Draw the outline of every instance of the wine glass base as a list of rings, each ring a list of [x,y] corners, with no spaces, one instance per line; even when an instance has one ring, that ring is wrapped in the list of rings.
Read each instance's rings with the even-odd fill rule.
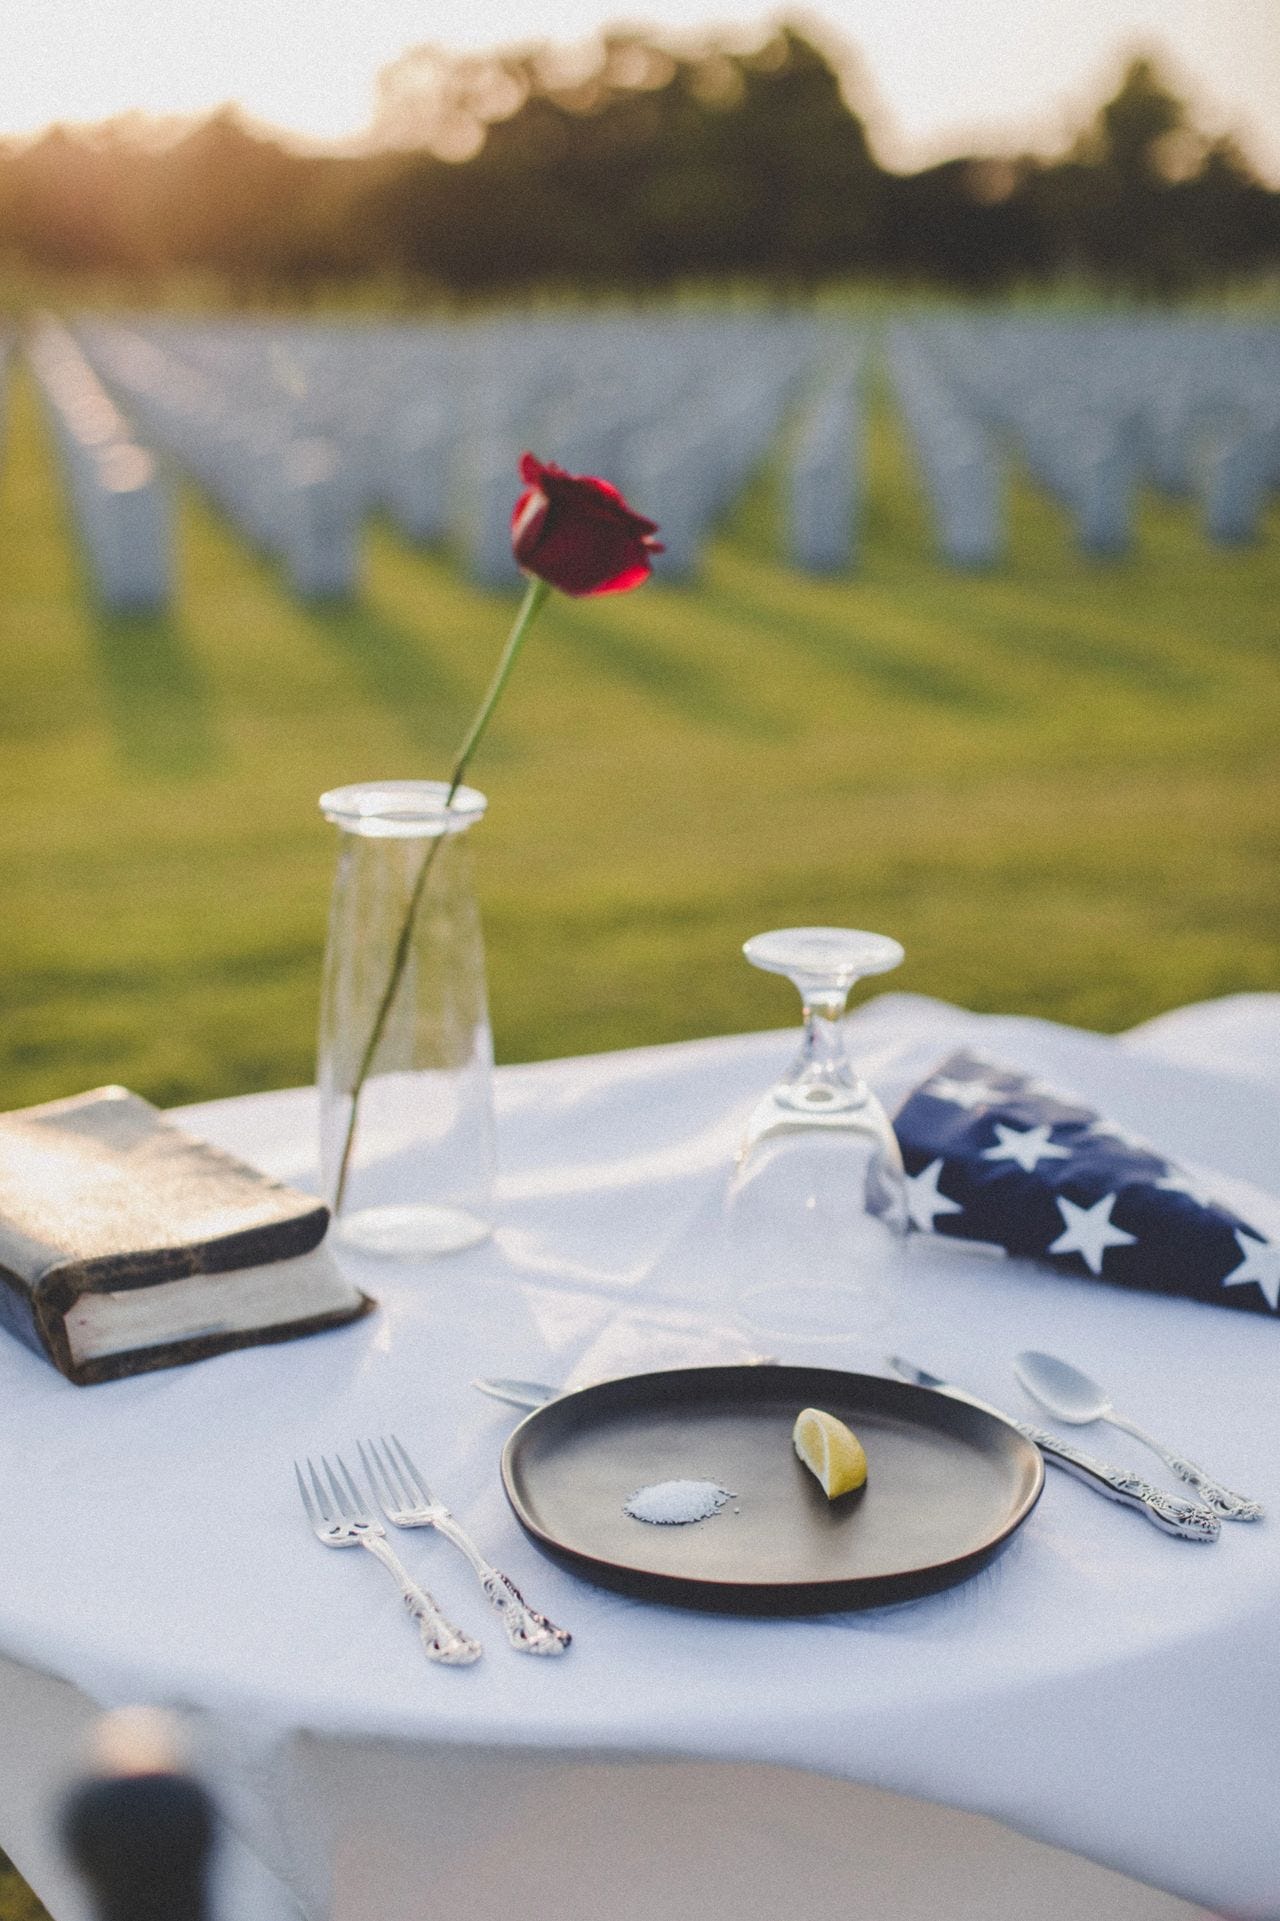
[[[342,1244],[364,1253],[397,1258],[429,1258],[463,1250],[487,1239],[493,1230],[490,1221],[463,1208],[425,1204],[404,1204],[363,1208],[335,1219],[333,1233]]]
[[[900,943],[889,937],[866,931],[822,926],[781,929],[754,936],[744,944],[743,952],[752,964],[765,971],[783,974],[793,979],[816,979],[848,989],[856,979],[889,971],[901,964],[905,954]]]

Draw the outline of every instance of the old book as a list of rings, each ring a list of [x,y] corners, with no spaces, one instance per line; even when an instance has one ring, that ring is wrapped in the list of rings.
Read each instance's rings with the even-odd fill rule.
[[[142,1099],[120,1087],[105,1087],[75,1097],[0,1115],[0,1323],[80,1385],[183,1363],[242,1346],[291,1338],[353,1320],[374,1305],[344,1274],[322,1243],[330,1220],[328,1208],[192,1136]]]

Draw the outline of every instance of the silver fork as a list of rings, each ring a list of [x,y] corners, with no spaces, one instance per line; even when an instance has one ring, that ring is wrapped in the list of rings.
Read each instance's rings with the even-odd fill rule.
[[[296,1460],[293,1467],[306,1514],[315,1534],[326,1547],[363,1547],[375,1556],[400,1583],[402,1601],[410,1615],[418,1624],[424,1650],[430,1659],[446,1665],[466,1665],[480,1658],[482,1646],[448,1621],[431,1595],[416,1585],[388,1544],[385,1529],[366,1508],[340,1455],[334,1457],[336,1468],[324,1457],[319,1458],[324,1480],[309,1458],[305,1462],[310,1489]]]
[[[432,1527],[459,1548],[477,1575],[486,1598],[499,1617],[511,1646],[518,1651],[542,1655],[561,1654],[569,1644],[572,1635],[529,1606],[508,1576],[489,1563],[443,1503],[436,1499],[402,1444],[394,1437],[384,1437],[383,1441],[358,1444],[366,1475],[381,1509],[394,1526],[405,1528]]]

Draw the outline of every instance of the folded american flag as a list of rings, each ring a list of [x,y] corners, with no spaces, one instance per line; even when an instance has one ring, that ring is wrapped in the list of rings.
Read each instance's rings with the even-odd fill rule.
[[[1043,1082],[963,1049],[950,1057],[910,1094],[894,1121],[906,1166],[912,1226],[927,1233],[997,1244],[1013,1254],[1045,1259],[1069,1272],[1089,1274],[1120,1285],[1263,1312],[1280,1310],[1280,1247],[1157,1149]]]

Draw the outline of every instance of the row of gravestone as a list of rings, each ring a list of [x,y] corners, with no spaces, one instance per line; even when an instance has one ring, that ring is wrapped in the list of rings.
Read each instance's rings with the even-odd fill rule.
[[[27,357],[50,423],[87,571],[103,604],[114,612],[148,614],[168,605],[173,585],[173,523],[169,490],[159,476],[153,455],[139,440],[64,325],[51,317],[35,323],[27,337]]]
[[[714,524],[799,410],[794,454],[784,461],[793,557],[799,565],[838,570],[851,559],[854,529],[853,450],[857,441],[859,341],[792,319],[686,319],[352,328],[82,324],[78,335],[90,360],[156,445],[192,476],[256,545],[280,560],[296,592],[311,597],[349,592],[356,578],[359,528],[368,514],[382,511],[415,542],[450,542],[474,581],[500,589],[516,583],[508,528],[518,485],[515,456],[525,444],[573,471],[602,473],[618,483],[634,505],[660,518],[665,549],[658,568],[668,579],[689,579]]]
[[[866,332],[789,315],[683,313],[498,319],[478,323],[368,324],[82,320],[73,331],[49,319],[32,331],[28,352],[52,421],[91,574],[108,606],[142,610],[164,605],[173,583],[169,484],[149,450],[192,478],[305,599],[345,597],[357,590],[362,525],[381,512],[415,542],[449,544],[476,583],[500,589],[517,584],[508,531],[522,446],[578,472],[603,473],[662,525],[664,576],[690,579],[715,523],[770,451],[777,457],[787,553],[799,569],[838,573],[854,563],[862,514]],[[1073,514],[1080,544],[1091,552],[1119,552],[1130,538],[1135,489],[1144,478],[1178,491],[1199,485],[1214,538],[1247,539],[1280,472],[1280,330],[1178,321],[1049,323],[1015,316],[899,322],[884,337],[886,365],[932,511],[940,553],[955,566],[992,565],[1005,550],[1007,462],[1016,453]]]
[[[1269,496],[1280,487],[1280,330],[1273,327],[1167,318],[1049,322],[1037,318],[986,317],[921,321],[891,328],[887,345],[891,375],[926,485],[942,554],[957,566],[986,566],[998,561],[1006,548],[1006,484],[1010,462],[1018,459],[1071,516],[1079,546],[1087,553],[1114,556],[1131,548],[1139,489],[1147,484],[1173,498],[1198,497],[1205,533],[1215,542],[1232,546],[1256,539]]]

